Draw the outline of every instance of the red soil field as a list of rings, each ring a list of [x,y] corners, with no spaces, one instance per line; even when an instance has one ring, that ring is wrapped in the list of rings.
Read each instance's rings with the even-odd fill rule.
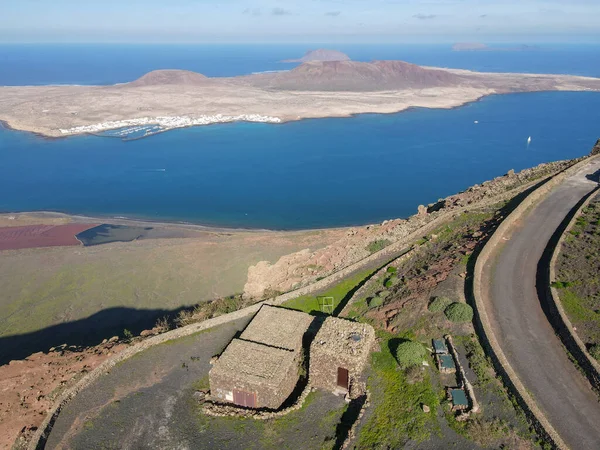
[[[36,225],[17,227],[4,227],[0,228],[0,250],[19,249],[58,246],[73,246],[81,244],[75,237],[78,233],[97,226],[97,224],[68,224],[64,225]]]

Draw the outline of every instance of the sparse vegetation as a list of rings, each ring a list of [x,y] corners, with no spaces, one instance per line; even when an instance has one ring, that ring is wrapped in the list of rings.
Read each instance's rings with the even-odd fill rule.
[[[582,212],[576,220],[571,233],[567,235],[561,248],[556,267],[556,280],[551,284],[559,290],[559,297],[569,318],[576,329],[577,334],[590,350],[600,345],[600,278],[598,270],[600,266],[600,196],[597,196]]]
[[[572,282],[562,281],[556,281],[551,283],[551,286],[558,289],[564,289],[572,286],[573,284]]]
[[[180,311],[176,320],[177,326],[184,326],[235,311],[255,303],[253,300],[244,300],[241,294],[237,294],[197,305],[193,308]]]
[[[597,360],[600,361],[600,345],[596,344],[594,344],[590,346],[589,351],[590,355]]]
[[[372,241],[367,245],[366,249],[371,253],[375,253],[382,250],[391,244],[391,241],[387,239],[379,239],[381,240],[376,240]]]
[[[391,335],[382,333],[382,347],[381,352],[372,353],[372,374],[369,379],[369,385],[372,395],[372,413],[359,434],[357,448],[362,449],[387,448],[402,448],[409,439],[420,441],[426,440],[437,427],[436,415],[424,413],[420,404],[427,404],[434,412],[439,404],[439,398],[432,386],[429,373],[425,372],[421,380],[410,383],[405,372],[398,369],[397,363],[389,348]]]
[[[469,305],[464,303],[454,302],[445,308],[444,313],[449,320],[456,323],[469,322],[473,321],[473,315],[474,315],[472,307]]]

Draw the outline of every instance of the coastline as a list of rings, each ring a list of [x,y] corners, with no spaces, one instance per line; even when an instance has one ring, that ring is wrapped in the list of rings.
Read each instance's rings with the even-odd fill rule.
[[[239,120],[216,121],[208,123],[200,123],[163,129],[146,137],[163,132],[187,128],[244,122],[249,123],[264,123],[270,125],[279,125],[313,119],[337,119],[352,118],[367,114],[388,115],[397,114],[416,109],[436,109],[451,110],[460,108],[472,103],[480,101],[484,98],[496,95],[507,95],[494,92],[490,92],[474,97],[470,97],[461,101],[456,101],[449,104],[430,106],[419,104],[404,104],[389,108],[369,108],[356,112],[319,112],[293,117],[289,115],[269,116],[279,120],[269,121],[258,121],[238,119]],[[6,130],[31,133],[42,138],[53,140],[86,135],[100,137],[107,137],[98,135],[99,132],[109,131],[123,128],[127,126],[121,123],[110,126],[97,131],[86,129],[93,126],[72,127],[82,129],[75,132],[61,133],[62,129],[50,130],[32,126],[28,127],[15,126],[9,118],[2,118],[0,122]],[[144,120],[145,118],[126,119],[118,122]],[[134,139],[125,140],[134,140],[141,139],[147,136],[141,136]],[[156,122],[148,122],[147,124],[159,124]],[[120,136],[108,136],[118,138]]]
[[[295,233],[301,233],[337,230],[344,230],[359,227],[371,226],[375,224],[359,224],[355,225],[300,229],[276,229],[232,227],[212,225],[204,225],[200,223],[187,222],[183,221],[172,221],[161,219],[154,220],[152,219],[131,217],[103,215],[93,215],[73,214],[55,211],[21,211],[17,212],[0,212],[0,219],[12,216],[23,216],[32,218],[49,219],[64,219],[69,220],[73,223],[105,223],[117,225],[136,226],[145,226],[186,229],[195,231],[211,233],[234,233],[238,234],[273,233],[284,233],[288,234]]]

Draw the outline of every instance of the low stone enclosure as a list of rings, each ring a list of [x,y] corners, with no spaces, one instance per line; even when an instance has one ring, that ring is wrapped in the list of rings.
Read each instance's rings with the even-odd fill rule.
[[[263,419],[274,417],[298,409],[311,389],[321,388],[339,394],[345,394],[349,400],[366,394],[365,383],[360,380],[375,341],[375,330],[369,325],[328,316],[325,320],[301,312],[264,305],[238,338],[234,338],[214,364],[209,374],[210,390],[204,409],[210,415],[233,415]],[[278,411],[292,397],[295,389],[302,387],[299,382],[308,362],[309,377],[299,399],[290,407]],[[318,328],[317,332],[308,350],[303,344],[309,342],[312,336],[309,328]]]
[[[456,373],[458,383],[458,387],[446,387],[447,398],[451,404],[452,411],[459,411],[460,415],[456,418],[462,420],[466,419],[470,414],[479,412],[479,407],[472,385],[468,380],[459,359],[454,346],[451,335],[445,335],[443,340],[433,340],[433,349],[438,367],[441,373],[450,374]]]

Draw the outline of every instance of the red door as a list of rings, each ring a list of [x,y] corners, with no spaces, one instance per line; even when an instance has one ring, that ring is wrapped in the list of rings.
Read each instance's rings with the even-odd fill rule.
[[[337,385],[347,390],[348,388],[349,374],[348,370],[344,368],[338,367],[337,376]]]
[[[250,408],[256,408],[256,393],[250,393],[243,391],[233,390],[233,402],[238,405]]]

